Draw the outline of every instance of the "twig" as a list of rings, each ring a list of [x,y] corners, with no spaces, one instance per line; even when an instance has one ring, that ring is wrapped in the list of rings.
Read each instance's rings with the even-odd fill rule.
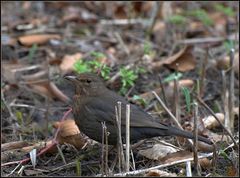
[[[224,125],[226,128],[230,128],[229,112],[228,104],[229,98],[228,100],[229,96],[229,93],[226,86],[226,73],[223,69],[222,71],[222,75],[223,87],[223,92],[222,97],[224,98],[222,98],[224,105]],[[230,132],[230,129],[229,130]]]
[[[164,109],[170,116],[173,120],[177,127],[183,130],[182,126],[180,124],[175,117],[169,110],[165,105],[161,99],[156,93],[157,92],[153,91],[152,92],[155,96],[161,105]],[[192,146],[193,144],[192,140],[188,139],[187,139]]]
[[[208,61],[208,50],[209,48],[207,47],[205,56],[204,60],[202,60],[201,72],[200,81],[200,86],[199,97],[202,97],[204,92],[204,87],[205,83],[204,82],[206,74],[206,68]]]
[[[179,160],[169,163],[156,166],[150,168],[144,169],[133,171],[128,172],[124,173],[113,174],[115,175],[113,176],[121,176],[134,175],[146,172],[154,169],[158,169],[174,165],[185,162],[189,161],[193,161],[193,158],[186,158],[188,159]],[[205,154],[198,156],[198,159],[209,157],[213,155],[213,153],[207,153],[209,154]]]
[[[159,73],[158,77],[159,75],[159,80],[162,93],[164,102],[166,106],[167,107],[168,107],[168,103],[166,98],[165,89],[163,85],[161,76]]]
[[[129,50],[125,44],[122,38],[118,32],[115,32],[114,34],[119,42],[121,46],[127,55],[128,57],[130,55],[130,51]]]
[[[231,35],[226,38],[224,37],[215,37],[201,38],[187,39],[178,41],[177,44],[191,44],[206,43],[213,43],[225,41],[227,38],[235,41],[236,40],[235,38],[235,34],[233,35]]]
[[[127,104],[126,107],[126,166],[125,171],[127,172],[129,171],[129,167],[130,153],[130,104]]]
[[[179,83],[177,79],[175,78],[174,81],[174,93],[175,109],[175,116],[178,122],[180,122],[180,116],[179,101]],[[175,72],[175,77],[177,76],[178,67],[178,63],[176,63],[176,66],[177,70]]]
[[[191,94],[205,107],[211,114],[218,122],[221,126],[227,133],[230,137],[237,148],[239,149],[239,147],[234,139],[232,135],[221,122],[215,114],[207,104],[200,98],[195,94]]]
[[[160,7],[161,3],[157,1],[155,2],[155,6],[153,6],[152,13],[150,19],[150,26],[148,30],[147,29],[147,34],[148,36],[152,34],[152,32],[157,20],[158,14],[161,8]]]
[[[191,161],[187,161],[186,164],[186,177],[192,177],[191,165]]]
[[[119,159],[118,164],[119,170],[121,173],[121,169],[125,166],[124,165],[125,160],[124,162],[123,146],[122,142],[121,127],[121,103],[119,100],[117,103],[117,107],[115,107],[116,115],[116,120],[117,126],[118,132],[117,130],[118,136],[118,161]]]
[[[194,141],[193,139],[194,147],[193,153],[194,155],[194,168],[197,174],[197,176],[200,176],[200,173],[198,165],[198,151],[197,153],[198,149],[198,123],[197,125],[198,121],[198,105],[195,101],[194,104],[194,130],[193,128],[194,132]]]
[[[229,129],[232,134],[233,134],[234,130],[234,114],[233,110],[234,104],[234,73],[233,66],[234,54],[235,50],[233,49],[231,49],[230,54],[230,69],[229,73],[230,71],[229,81],[230,85],[229,83],[229,110],[230,128]]]

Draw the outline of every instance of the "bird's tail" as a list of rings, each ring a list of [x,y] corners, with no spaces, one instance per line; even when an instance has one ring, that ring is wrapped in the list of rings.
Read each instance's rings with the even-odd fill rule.
[[[195,138],[194,137],[193,133],[179,129],[178,129],[174,127],[169,127],[168,131],[169,135],[172,135],[179,136],[191,139]],[[212,145],[213,143],[208,139],[202,136],[199,136],[198,134],[198,140],[206,143]]]

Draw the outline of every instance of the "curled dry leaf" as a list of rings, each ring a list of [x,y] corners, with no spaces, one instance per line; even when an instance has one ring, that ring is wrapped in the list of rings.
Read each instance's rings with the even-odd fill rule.
[[[32,35],[28,35],[19,37],[18,39],[21,44],[25,46],[33,46],[31,45],[36,44],[41,45],[46,43],[51,39],[59,39],[57,40],[61,39],[61,36],[56,34],[34,34]]]
[[[204,118],[203,119],[204,126],[208,129],[216,128],[216,127],[220,126],[219,122],[211,115],[209,116],[208,116]],[[224,123],[224,114],[222,113],[217,113],[215,114],[217,117],[221,122],[222,123]]]
[[[157,62],[152,63],[152,68],[156,70],[157,69],[158,69],[163,65],[164,65],[172,69],[182,72],[185,72],[194,69],[196,65],[196,61],[192,53],[192,46],[187,46],[174,55],[164,60]],[[175,65],[178,64],[178,67]]]
[[[163,164],[166,164],[178,161],[179,160],[187,159],[192,157],[192,152],[186,151],[177,151],[179,152],[175,152],[167,155],[161,159],[159,160],[163,162]]]
[[[174,173],[169,173],[165,171],[154,169],[155,170],[151,170],[146,174],[143,176],[148,177],[175,177],[178,175]]]
[[[75,148],[80,149],[85,145],[86,141],[86,139],[81,135],[77,125],[76,125],[74,120],[69,119],[59,123],[61,122],[55,122],[53,125],[53,127],[58,128],[60,127],[59,134],[58,132],[57,139],[60,144],[62,144],[67,143],[73,145]]]
[[[217,61],[216,66],[218,69],[223,70],[227,70],[230,66],[230,59],[229,55]],[[239,54],[237,51],[234,56],[233,65],[234,72],[238,75],[239,75]]]
[[[81,53],[77,53],[73,55],[65,55],[59,67],[60,67],[61,70],[63,74],[73,71],[73,66],[76,61],[80,59],[81,59],[82,55]]]
[[[154,160],[158,160],[162,158],[171,153],[177,152],[177,149],[173,148],[173,147],[160,144],[155,144],[153,147],[145,150],[141,150],[140,149],[139,154],[144,156],[150,159]]]
[[[28,142],[24,141],[16,141],[14,142],[10,142],[2,144],[1,145],[1,151],[3,152],[7,150],[19,149],[20,148],[24,147],[28,145]]]
[[[32,84],[28,84],[29,87],[35,91],[35,92],[44,96],[46,96],[53,99],[53,98],[57,98],[62,101],[64,102],[68,102],[70,100],[66,95],[61,92],[53,82],[43,81],[43,82]]]
[[[207,158],[201,158],[203,159],[199,159],[199,163],[202,168],[205,169],[211,169],[212,167],[212,161]]]

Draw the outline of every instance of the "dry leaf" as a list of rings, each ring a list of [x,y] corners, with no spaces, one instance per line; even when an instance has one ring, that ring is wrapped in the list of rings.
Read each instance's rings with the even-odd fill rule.
[[[148,177],[175,177],[178,175],[174,173],[169,173],[165,171],[154,169],[156,170],[151,170],[146,174],[143,176]]]
[[[60,67],[60,68],[63,73],[63,74],[73,71],[74,68],[73,67],[74,63],[78,61],[80,58],[81,60],[82,55],[81,53],[77,53],[73,55],[65,55],[59,67]]]
[[[166,164],[174,162],[185,159],[192,158],[192,152],[186,151],[179,151],[177,152],[176,152],[169,154],[160,160],[164,163],[162,164]]]
[[[237,176],[237,171],[235,167],[234,166],[231,166],[227,167],[227,176],[231,176],[229,177],[233,176]]]
[[[187,46],[174,55],[164,60],[157,62],[152,63],[152,68],[156,70],[157,69],[163,65],[164,65],[172,69],[174,69],[181,72],[185,72],[194,69],[196,65],[196,61],[192,53],[192,46]],[[175,65],[178,64],[178,67]]]
[[[204,126],[208,129],[216,128],[216,127],[220,126],[219,122],[211,115],[209,116],[208,116],[204,118],[203,119]],[[220,113],[217,113],[215,114],[218,119],[219,119],[221,123],[224,123],[224,114]]]
[[[231,57],[228,56],[224,57],[224,58],[217,61],[216,67],[220,70],[227,70],[230,66],[230,58]],[[233,65],[234,72],[237,74],[238,77],[239,73],[239,54],[237,51],[234,56]]]
[[[212,161],[207,158],[201,158],[203,159],[199,159],[199,163],[202,168],[205,169],[211,169],[212,167]]]
[[[66,95],[61,92],[53,82],[43,81],[43,82],[32,84],[28,84],[29,87],[35,91],[35,92],[44,96],[46,96],[53,99],[56,98],[57,98],[62,101],[64,102],[68,102],[70,100]]]
[[[28,145],[28,142],[24,141],[17,141],[13,142],[10,142],[2,144],[1,145],[1,150],[2,152],[8,150],[18,149],[24,147]]]
[[[145,150],[141,150],[140,149],[139,154],[144,156],[150,159],[154,160],[158,160],[162,158],[171,153],[177,152],[178,151],[174,148],[173,147],[160,144],[155,144],[153,147]]]
[[[33,46],[31,45],[36,44],[41,45],[46,43],[51,39],[61,39],[61,36],[56,34],[34,34],[32,35],[28,35],[19,37],[18,39],[21,44],[25,46]]]
[[[65,144],[65,143],[73,145],[75,148],[80,149],[85,145],[86,141],[86,139],[81,135],[77,125],[76,125],[74,120],[69,119],[59,123],[61,122],[56,122],[52,125],[56,128],[60,128],[59,132],[57,136],[57,139],[60,144]]]

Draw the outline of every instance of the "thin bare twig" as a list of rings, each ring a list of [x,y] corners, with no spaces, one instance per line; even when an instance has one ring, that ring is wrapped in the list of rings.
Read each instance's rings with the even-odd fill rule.
[[[193,149],[194,153],[193,151],[194,155],[194,168],[196,172],[197,176],[200,176],[200,171],[198,165],[198,151],[197,153],[198,149],[198,123],[197,125],[198,121],[198,105],[195,101],[194,103],[194,130],[193,128],[194,132],[194,141],[193,139],[194,147],[194,151]]]
[[[129,171],[129,167],[130,153],[130,104],[127,104],[126,107],[126,167],[125,171],[127,172]]]
[[[229,82],[230,83],[229,86],[229,114],[230,124],[230,128],[229,128],[231,133],[233,134],[234,132],[234,114],[233,110],[234,106],[234,96],[235,98],[234,93],[234,73],[233,66],[234,54],[235,50],[233,49],[231,49],[230,54],[230,69],[229,73],[230,71]]]

